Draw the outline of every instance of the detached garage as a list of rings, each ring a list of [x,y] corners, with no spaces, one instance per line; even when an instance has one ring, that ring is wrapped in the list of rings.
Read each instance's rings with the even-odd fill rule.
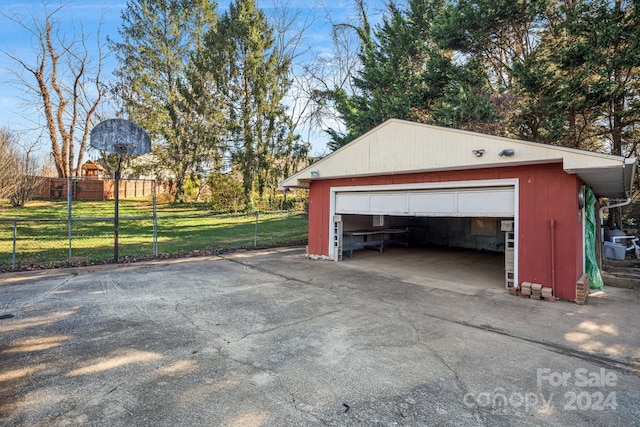
[[[309,255],[338,261],[359,249],[374,248],[383,252],[385,245],[446,246],[505,253],[505,287],[517,287],[524,282],[539,283],[554,290],[554,296],[569,300],[576,299],[576,281],[585,271],[585,242],[584,193],[591,191],[599,198],[626,199],[630,196],[637,160],[420,124],[392,119],[282,182],[283,187],[309,188],[309,224],[308,247]]]

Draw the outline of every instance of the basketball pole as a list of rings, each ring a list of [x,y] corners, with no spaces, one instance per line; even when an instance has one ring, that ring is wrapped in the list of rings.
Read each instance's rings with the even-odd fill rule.
[[[125,147],[118,147],[118,158],[117,165],[115,173],[114,192],[115,207],[114,218],[114,261],[117,265],[119,256],[118,252],[119,240],[119,184],[121,172],[121,165],[123,157],[123,154],[126,149]]]
[[[119,214],[119,183],[121,175],[121,166],[123,158],[125,154],[134,155],[145,154],[151,152],[151,140],[148,134],[140,127],[134,123],[124,119],[110,119],[101,122],[92,129],[90,136],[90,143],[91,147],[99,150],[117,154],[117,166],[114,175],[114,199],[115,203],[114,222],[114,262],[118,264]]]

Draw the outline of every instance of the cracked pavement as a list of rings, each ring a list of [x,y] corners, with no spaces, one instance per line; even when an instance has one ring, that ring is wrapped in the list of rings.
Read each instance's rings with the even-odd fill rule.
[[[136,264],[0,274],[0,314],[11,313],[14,317],[0,320],[0,426],[61,426],[65,425],[152,426],[375,426],[640,425],[640,341],[637,290],[610,289],[583,307],[567,302],[546,303],[509,296],[504,290],[473,288],[462,282],[451,288],[451,277],[442,282],[442,272],[414,271],[384,265],[395,261],[387,253],[371,262],[354,261],[339,263],[306,259],[300,247]],[[582,385],[582,375],[593,381]]]

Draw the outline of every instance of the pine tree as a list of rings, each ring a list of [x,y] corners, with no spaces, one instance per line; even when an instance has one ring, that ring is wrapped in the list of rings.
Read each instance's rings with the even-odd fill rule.
[[[362,48],[360,56],[363,68],[353,79],[353,84],[357,89],[357,93],[349,97],[344,91],[336,90],[332,95],[337,109],[347,128],[347,134],[343,135],[333,130],[328,131],[332,139],[328,147],[336,149],[391,117],[395,118],[420,121],[430,121],[438,99],[444,94],[448,79],[448,75],[451,70],[450,60],[433,41],[430,35],[431,24],[443,6],[445,1],[435,0],[410,0],[405,11],[394,3],[389,3],[387,13],[382,22],[374,31],[373,38],[362,38]]]
[[[185,81],[188,70],[192,65],[192,55],[201,48],[205,32],[216,22],[216,3],[209,0],[128,0],[122,15],[122,25],[119,31],[123,42],[111,43],[120,64],[116,72],[119,82],[115,92],[122,98],[124,114],[147,130],[159,143],[153,148],[160,168],[168,168],[172,175],[167,178],[175,185],[175,201],[183,201],[185,183],[188,177],[197,171],[206,157],[205,153],[211,150],[207,140],[203,140],[196,131],[198,116],[191,113],[195,107],[186,105],[198,100],[185,98],[183,88],[188,85]]]
[[[244,195],[247,209],[252,208],[254,191],[261,197],[268,186],[275,188],[278,180],[289,172],[290,161],[305,155],[306,147],[295,136],[283,102],[288,87],[291,58],[285,53],[277,51],[274,41],[274,31],[263,11],[258,9],[254,0],[238,0],[230,5],[229,11],[222,16],[217,26],[206,35],[206,53],[200,66],[215,73],[216,92],[220,97],[218,101],[223,105],[224,124],[235,165],[242,175]]]
[[[567,24],[567,31],[576,42],[565,51],[571,52],[572,65],[577,66],[586,71],[580,82],[574,86],[582,88],[581,93],[593,102],[595,135],[600,139],[604,137],[613,155],[631,155],[640,141],[638,130],[640,123],[640,46],[640,10],[636,1],[622,1],[594,0],[578,2],[571,14],[571,19]],[[563,63],[561,57],[558,62],[566,69],[569,64]]]
[[[548,23],[539,45],[531,55],[513,68],[513,72],[519,88],[520,101],[518,118],[514,121],[524,136],[538,141],[584,149],[603,151],[618,155],[632,155],[639,141],[640,107],[639,103],[640,39],[637,29],[640,23],[637,7],[634,2],[595,0],[567,2],[549,10]]]

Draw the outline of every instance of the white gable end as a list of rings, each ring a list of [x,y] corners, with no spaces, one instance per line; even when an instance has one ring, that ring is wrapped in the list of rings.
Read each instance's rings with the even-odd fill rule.
[[[384,123],[338,150],[282,182],[282,186],[307,186],[310,179],[319,179],[434,171],[487,168],[559,162],[568,173],[575,173],[593,180],[596,175],[605,175],[610,188],[605,191],[612,191],[611,183],[617,181],[615,194],[620,193],[625,180],[629,179],[624,169],[635,165],[635,159],[625,159],[620,157],[530,142],[492,136],[392,119]],[[599,183],[593,182],[594,191]],[[508,151],[511,155],[499,155]]]

